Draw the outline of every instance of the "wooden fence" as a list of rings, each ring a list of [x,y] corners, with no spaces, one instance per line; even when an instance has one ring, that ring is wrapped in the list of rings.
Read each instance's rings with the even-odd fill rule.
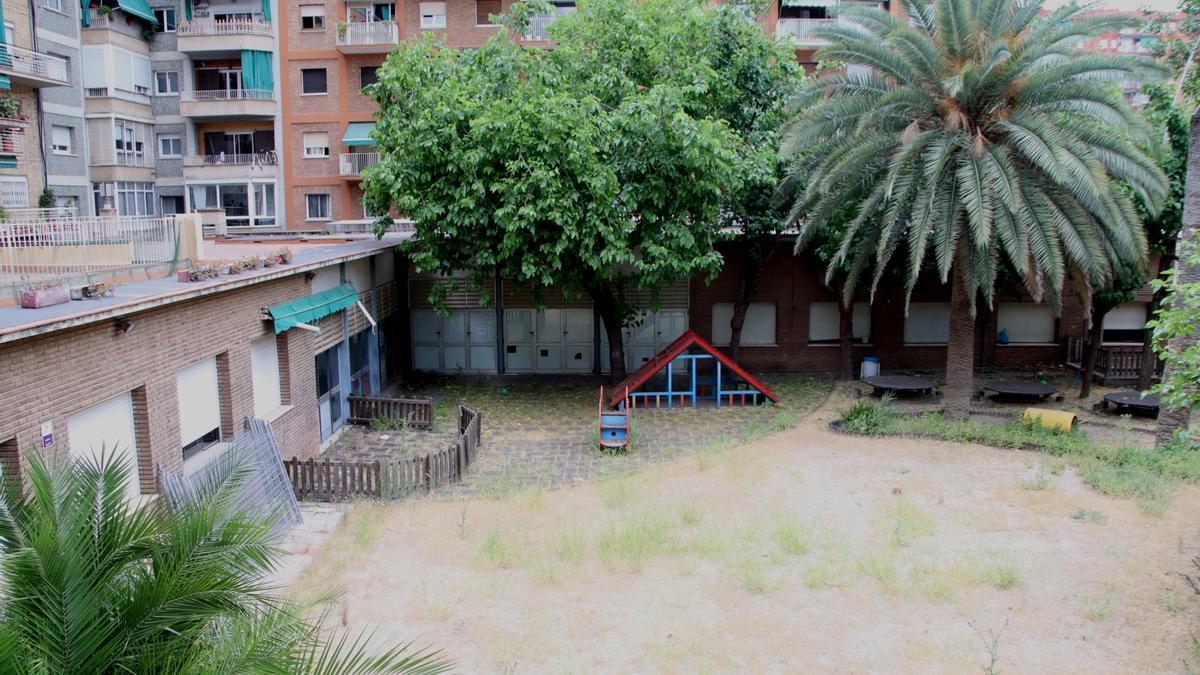
[[[475,459],[481,444],[482,414],[464,405],[459,406],[457,440],[441,450],[423,455],[394,460],[360,461],[300,460],[296,458],[283,462],[297,498],[324,501],[338,501],[355,498],[399,499],[418,492],[425,492],[460,481],[467,468]]]
[[[374,419],[382,419],[390,422],[401,421],[411,428],[428,429],[432,423],[432,399],[406,399],[360,396],[349,396],[350,413],[349,422],[353,424],[368,425]]]

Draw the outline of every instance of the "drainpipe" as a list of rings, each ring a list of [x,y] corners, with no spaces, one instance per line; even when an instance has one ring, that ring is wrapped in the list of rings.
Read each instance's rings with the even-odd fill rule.
[[[35,114],[38,126],[38,151],[41,157],[41,169],[43,180],[43,190],[48,188],[48,173],[46,153],[44,151],[44,136],[45,122],[42,104],[41,88],[35,89]],[[37,14],[34,0],[28,0],[28,7],[30,19],[31,46],[34,51],[40,51],[37,33]]]

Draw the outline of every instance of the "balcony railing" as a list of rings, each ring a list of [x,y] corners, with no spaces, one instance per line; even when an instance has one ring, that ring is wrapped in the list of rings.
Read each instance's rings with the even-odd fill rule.
[[[818,45],[826,44],[828,40],[815,35],[816,28],[834,25],[835,19],[811,19],[781,18],[776,23],[776,39],[789,39],[797,44]]]
[[[9,156],[23,156],[25,148],[25,129],[14,127],[0,127],[0,155]]]
[[[378,164],[380,160],[380,154],[376,152],[372,153],[344,153],[340,154],[339,161],[340,175],[345,176],[354,176],[359,174],[365,169],[371,166]]]
[[[351,22],[337,25],[336,46],[363,46],[394,45],[399,43],[399,35],[397,23],[389,21],[380,21],[376,22]]]
[[[558,17],[555,15],[543,15],[531,17],[528,26],[524,32],[523,39],[527,41],[549,41],[548,28]]]
[[[112,11],[108,10],[102,11],[99,8],[91,7],[86,10],[88,17],[89,28],[104,28],[108,27],[111,21]]]
[[[257,153],[221,153],[189,156],[185,161],[186,166],[226,166],[231,165],[264,166],[273,166],[278,164],[278,156],[274,150]]]
[[[272,26],[269,22],[258,20],[235,20],[225,21],[208,19],[208,20],[181,21],[176,28],[178,37],[228,36],[237,35],[251,35],[272,36]]]
[[[274,92],[270,90],[250,89],[220,89],[216,90],[196,90],[184,92],[181,100],[194,102],[211,101],[256,100],[274,101]]]
[[[67,61],[61,58],[37,52],[13,45],[4,45],[0,52],[0,72],[7,72],[27,75],[40,78],[59,81],[65,83],[69,81]]]
[[[0,221],[0,287],[7,285],[20,285],[40,279],[52,279],[104,271],[131,269],[141,266],[172,263],[177,255],[178,226],[174,217],[74,217]]]

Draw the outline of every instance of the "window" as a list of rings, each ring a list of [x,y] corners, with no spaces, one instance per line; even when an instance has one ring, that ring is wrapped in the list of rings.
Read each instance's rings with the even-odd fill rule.
[[[904,325],[903,340],[904,344],[944,344],[948,343],[950,308],[949,303],[911,303]]]
[[[1004,332],[1008,344],[1053,344],[1055,340],[1055,318],[1050,306],[1043,304],[1021,303],[997,303],[997,341],[1001,342],[999,333]]]
[[[490,18],[493,15],[499,15],[502,13],[501,0],[476,0],[476,25],[481,26],[490,25],[494,25]]]
[[[181,445],[185,461],[220,440],[220,393],[218,383],[217,359],[213,357],[178,371],[176,376]]]
[[[98,460],[106,456],[109,460],[121,458],[132,470],[126,478],[126,486],[132,498],[139,494],[139,470],[137,437],[132,392],[126,392],[113,398],[80,411],[67,418],[66,427],[70,456],[74,458]]]
[[[179,95],[179,73],[176,71],[157,71],[155,74],[155,93],[158,95]]]
[[[159,158],[178,158],[182,156],[182,139],[180,135],[172,135],[164,134],[158,136]]]
[[[1103,320],[1103,330],[1102,343],[1134,343],[1139,344],[1143,343],[1146,320],[1146,302],[1128,302],[1120,305],[1106,314]]]
[[[119,181],[115,183],[93,183],[93,196],[97,213],[105,207],[105,197],[113,197],[112,206],[117,209],[118,215],[127,216],[155,216],[154,189],[154,183],[145,182]]]
[[[27,181],[25,177],[16,177],[6,176],[0,178],[0,201],[4,207],[12,207],[21,208],[29,206],[29,202]]]
[[[360,88],[364,89],[369,86],[378,82],[378,66],[369,66],[367,67],[360,67]]]
[[[185,212],[184,196],[179,195],[173,196],[160,196],[160,213],[163,215],[171,215]]]
[[[327,86],[326,69],[322,68],[314,68],[312,69],[302,69],[302,90],[303,94],[327,94]]]
[[[324,30],[325,24],[325,7],[322,5],[300,5],[301,30],[307,30],[320,31]]]
[[[776,308],[774,303],[751,303],[747,310],[741,336],[741,344],[746,346],[757,345],[775,345]],[[730,321],[733,315],[733,303],[714,303],[712,314],[712,329],[713,345],[730,345],[731,335]]]
[[[813,344],[837,344],[840,340],[840,314],[837,302],[820,302],[809,304],[809,324],[808,343]],[[855,343],[866,344],[870,339],[871,317],[870,306],[866,303],[855,303],[852,309],[852,336]]]
[[[79,207],[79,197],[74,195],[58,196],[56,194],[55,201],[55,207],[61,209],[67,210],[77,214]]]
[[[329,136],[327,132],[306,132],[302,134],[304,151],[304,158],[322,158],[329,157],[330,153],[329,148]]]
[[[132,166],[148,166],[145,144],[149,130],[149,126],[141,123],[121,120],[113,120],[113,135],[115,150],[115,163],[119,165]]]
[[[308,194],[306,197],[306,218],[309,220],[328,220],[331,218],[330,211],[330,194]]]
[[[251,341],[250,348],[254,413],[257,418],[264,418],[281,405],[281,393],[279,363],[277,348],[276,335],[272,333]]]
[[[176,32],[176,10],[173,8],[159,8],[154,10],[154,15],[158,22],[158,26],[156,30],[159,32]]]
[[[51,128],[51,140],[52,150],[54,154],[63,155],[69,155],[73,154],[73,128],[65,126],[53,125]]]
[[[45,8],[50,9],[57,12],[63,12],[62,0],[42,0],[42,6]]]
[[[446,28],[446,2],[419,2],[420,20],[420,27],[424,29],[433,28]]]
[[[5,43],[10,44],[15,44],[14,33],[15,35],[15,27],[14,23],[5,21],[4,23]]]

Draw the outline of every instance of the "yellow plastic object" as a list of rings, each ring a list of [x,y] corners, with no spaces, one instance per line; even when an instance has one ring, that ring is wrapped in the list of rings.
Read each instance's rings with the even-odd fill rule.
[[[1076,414],[1065,411],[1049,409],[1027,408],[1022,418],[1026,423],[1039,425],[1044,428],[1061,432],[1068,432],[1073,429],[1077,421]]]

